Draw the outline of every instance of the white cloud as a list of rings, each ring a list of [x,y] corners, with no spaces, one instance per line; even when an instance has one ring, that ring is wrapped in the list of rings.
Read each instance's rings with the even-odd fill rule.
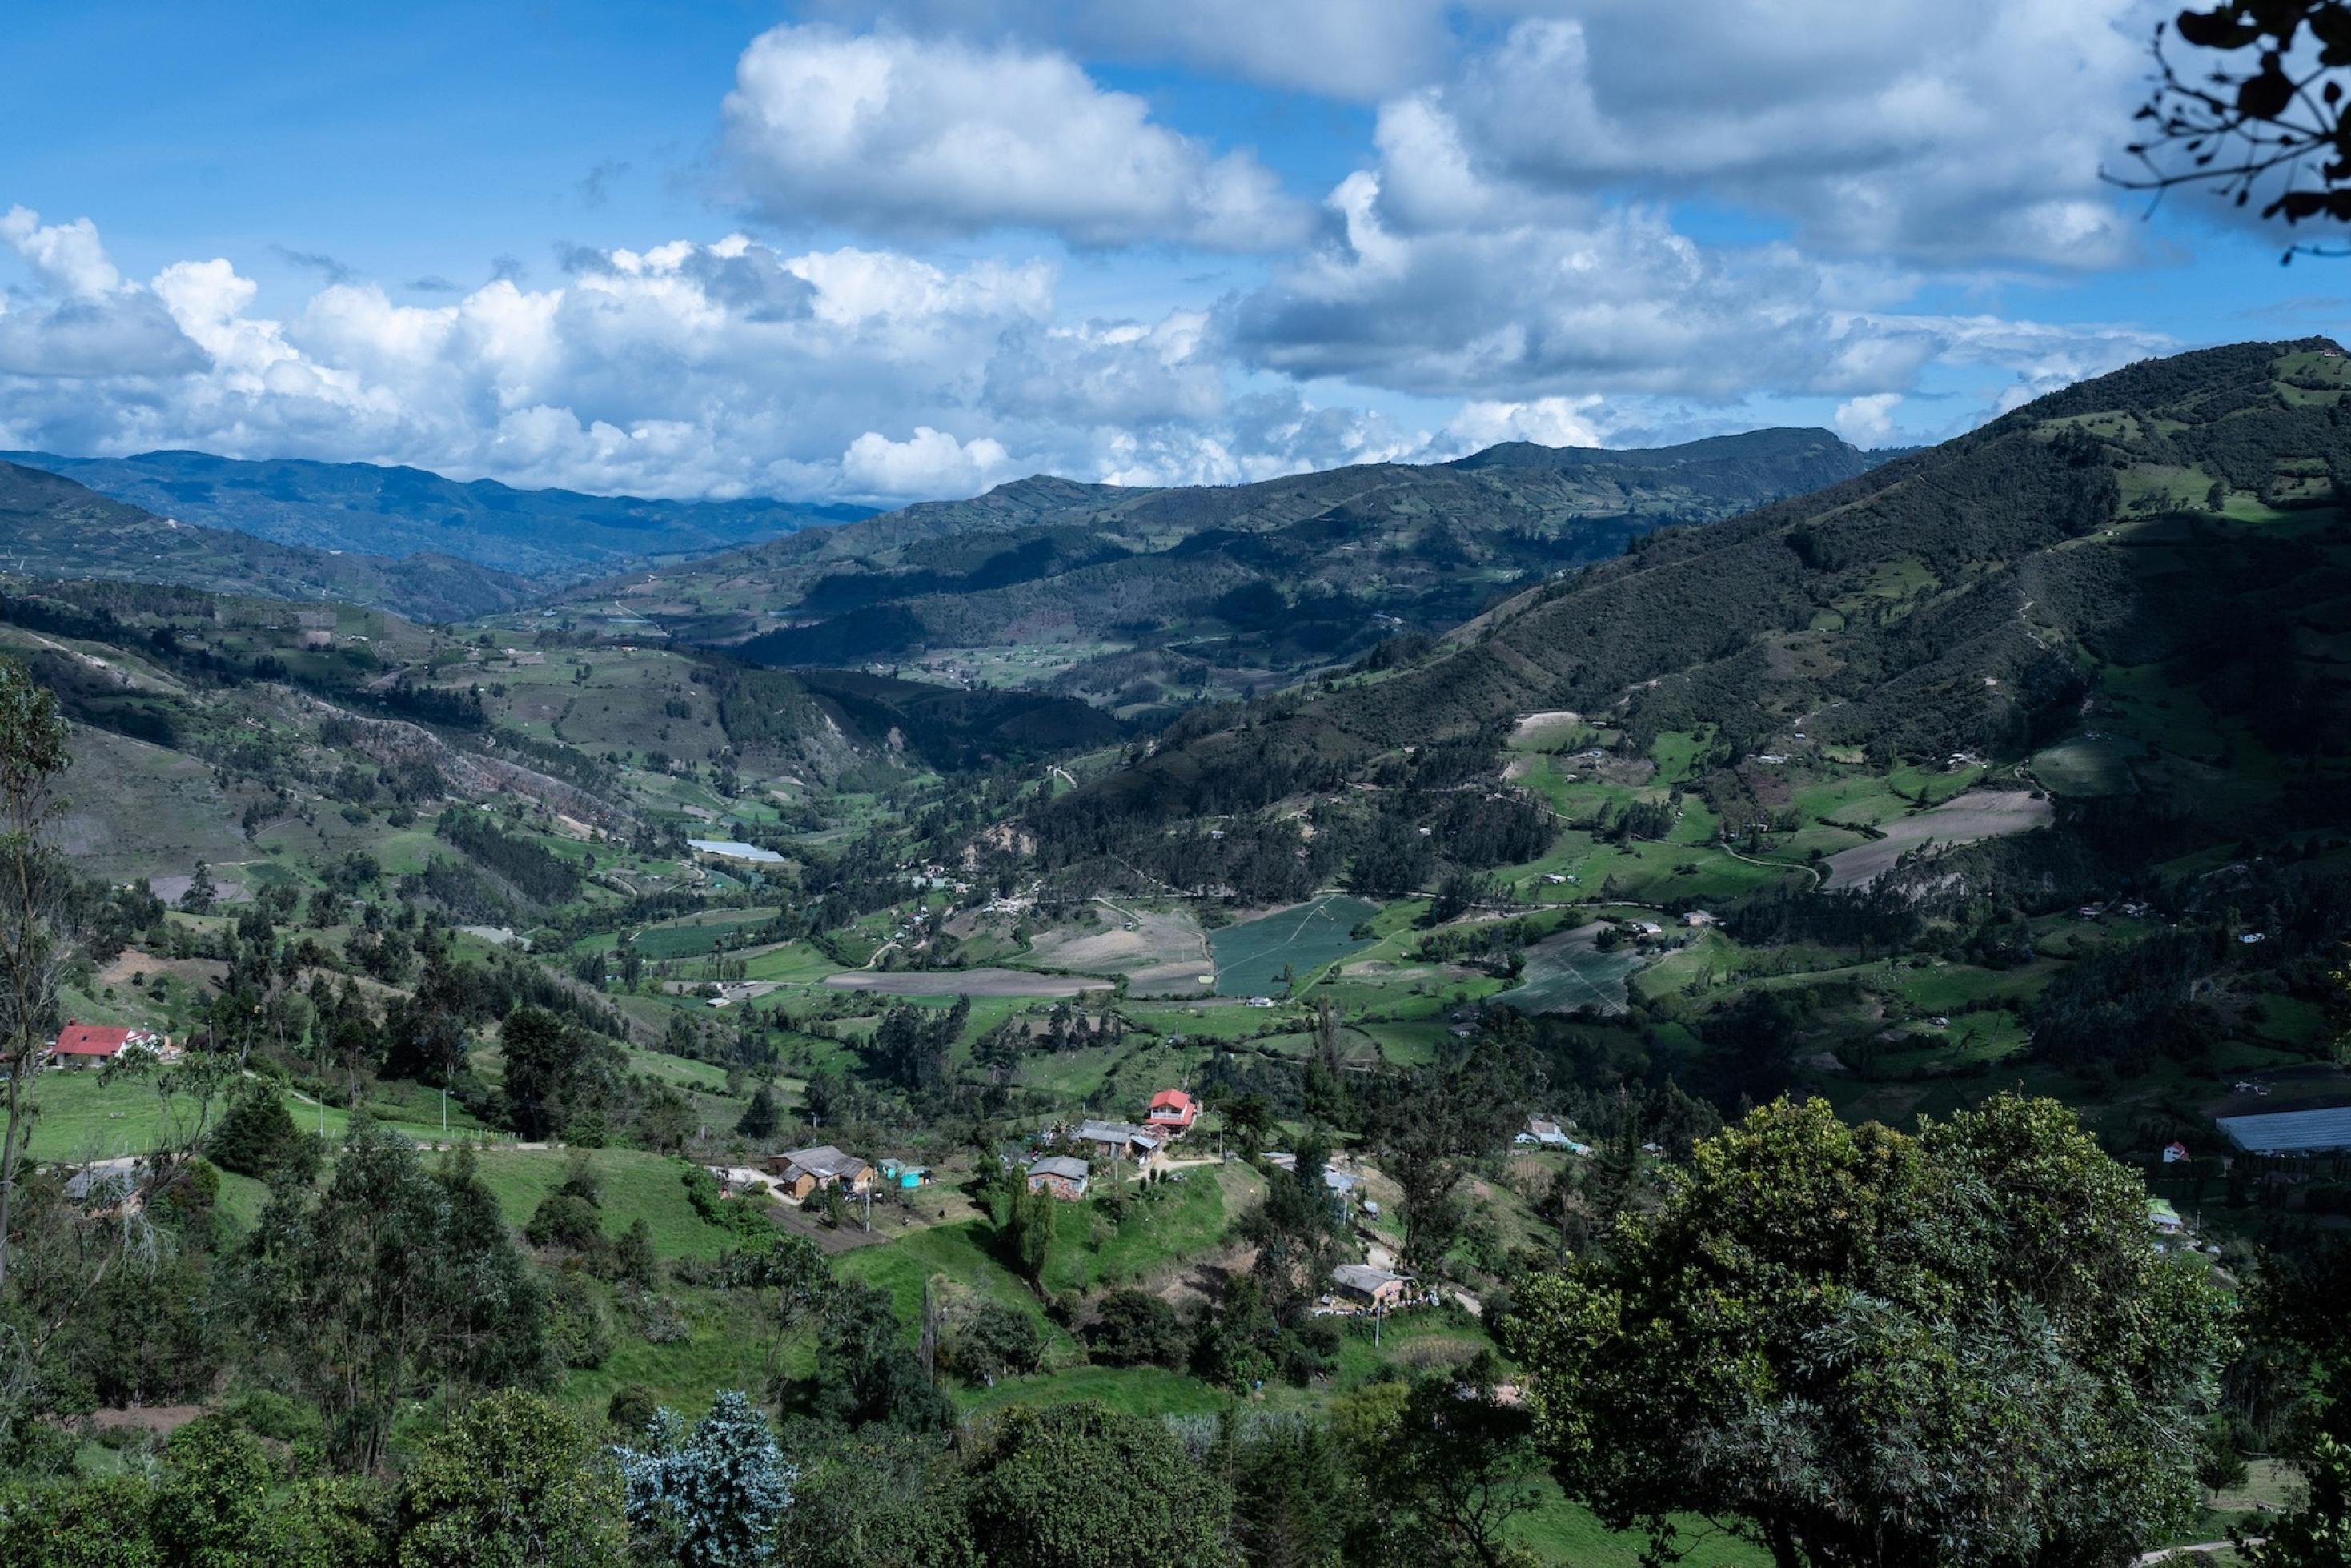
[[[1552,396],[1516,403],[1479,399],[1467,402],[1445,429],[1467,452],[1510,442],[1527,442],[1553,447],[1595,447],[1604,444],[1604,422],[1596,416],[1604,401],[1595,393],[1573,398]]]
[[[789,228],[830,221],[888,235],[970,234],[1003,227],[1045,229],[1081,246],[1167,242],[1240,251],[1281,247],[1302,238],[1309,214],[1251,155],[1213,151],[1154,121],[1143,99],[1102,89],[1066,55],[1043,49],[882,33],[855,36],[820,26],[782,26],[756,38],[738,61],[736,88],[726,99],[726,144],[749,199],[768,220]]]
[[[1824,273],[1788,246],[1705,247],[1676,230],[1661,211],[1575,203],[1514,218],[1474,179],[1438,196],[1424,191],[1416,225],[1391,225],[1381,175],[1354,174],[1332,194],[1341,234],[1235,308],[1235,335],[1258,362],[1301,378],[1335,377],[1418,394],[1518,401],[1592,392],[1674,394],[1727,402],[1756,392],[1844,394],[1908,384],[1936,348],[1928,332],[1840,310]]]
[[[88,217],[45,226],[35,211],[15,204],[0,214],[0,239],[26,263],[33,287],[30,293],[0,290],[0,375],[57,381],[165,375],[194,368],[203,358],[153,295],[127,283],[107,256],[95,225]]]
[[[1417,450],[1426,439],[1352,407],[1313,409],[1286,392],[1235,396],[1232,355],[1213,312],[1180,308],[1151,320],[1059,320],[1053,267],[987,258],[952,268],[893,252],[851,247],[787,254],[738,235],[574,255],[560,285],[534,288],[501,278],[443,304],[401,304],[371,281],[326,286],[283,313],[267,310],[256,285],[224,258],[181,261],[96,299],[38,298],[0,311],[0,444],[113,455],[176,445],[225,454],[407,463],[465,477],[664,496],[780,495],[894,501],[965,493],[1034,470],[1155,483],[1229,481]]]
[[[1160,65],[1172,60],[1262,84],[1344,99],[1370,100],[1417,84],[1444,69],[1455,47],[1444,0],[1188,0],[1177,5],[1101,4],[1080,0],[904,0],[881,5],[867,0],[818,0],[812,11],[855,26],[888,19],[925,34],[954,32],[975,37],[1020,37],[1052,40],[1087,57]]]
[[[1853,445],[1866,449],[1896,444],[1893,414],[1903,400],[1901,393],[1881,392],[1855,397],[1837,405],[1832,422],[1838,434]]]
[[[1442,122],[1484,180],[1532,193],[1634,190],[1647,199],[1693,193],[1792,221],[1809,248],[1949,266],[2024,265],[2087,269],[2117,264],[2137,249],[2136,227],[2096,178],[2128,134],[2130,110],[2143,92],[2151,26],[2162,8],[2145,0],[1990,0],[1976,5],[1907,0],[1857,6],[1844,0],[1692,0],[1667,6],[1638,0],[1568,0],[1515,26],[1445,83],[1384,110],[1383,128],[1410,112]]]
[[[67,224],[41,225],[38,214],[21,205],[12,205],[0,218],[0,237],[43,277],[77,298],[97,299],[122,289],[122,277],[106,256],[94,223],[86,216]]]
[[[841,467],[844,482],[852,493],[882,497],[972,494],[1012,474],[1009,455],[1002,445],[993,438],[978,437],[967,442],[924,424],[905,441],[893,441],[872,430],[857,436],[841,455]]]

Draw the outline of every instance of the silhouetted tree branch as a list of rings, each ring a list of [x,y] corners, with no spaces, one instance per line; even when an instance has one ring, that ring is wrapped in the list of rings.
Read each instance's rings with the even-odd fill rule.
[[[2185,185],[2207,185],[2241,208],[2262,195],[2261,215],[2294,225],[2314,219],[2351,224],[2351,126],[2345,121],[2343,77],[2351,66],[2351,0],[2232,0],[2209,8],[2182,10],[2173,24],[2158,24],[2153,49],[2158,69],[2153,92],[2135,117],[2150,130],[2127,149],[2141,165],[2137,172],[2105,176],[2125,188],[2160,192]],[[2299,243],[2288,247],[2283,261],[2298,253],[2351,255]],[[2174,39],[2200,57],[2192,67],[2179,58]]]

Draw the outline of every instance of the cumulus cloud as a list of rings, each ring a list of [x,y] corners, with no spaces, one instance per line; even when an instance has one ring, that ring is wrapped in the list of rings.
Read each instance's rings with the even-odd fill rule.
[[[31,290],[0,292],[0,377],[38,378],[49,382],[102,378],[141,379],[185,372],[203,362],[199,351],[154,295],[127,281],[108,257],[95,225],[86,216],[66,224],[43,225],[37,214],[18,204],[0,214],[0,239],[23,261],[31,279]]]
[[[1331,200],[1339,231],[1328,244],[1234,307],[1236,339],[1258,362],[1300,378],[1337,377],[1414,393],[1522,400],[1601,392],[1683,395],[1726,402],[1758,391],[1837,395],[1907,383],[1935,351],[1935,337],[1916,326],[1843,313],[1822,270],[1788,246],[1705,247],[1677,231],[1660,210],[1580,204],[1515,220],[1495,213],[1489,190],[1474,181],[1455,190],[1449,224],[1391,225],[1379,175],[1363,172],[1343,183]]]
[[[955,33],[976,37],[1020,37],[1050,40],[1087,57],[1156,64],[1172,60],[1273,87],[1367,101],[1421,83],[1444,68],[1455,47],[1445,0],[1351,0],[1344,5],[1323,0],[1188,0],[1183,5],[1102,5],[1076,0],[904,0],[877,5],[871,0],[817,0],[810,12],[857,27],[886,19],[925,34]]]
[[[1594,447],[1605,444],[1604,401],[1597,393],[1573,398],[1554,396],[1519,402],[1468,400],[1446,427],[1446,433],[1465,451],[1475,451],[1503,443],[1526,442],[1554,447]]]
[[[1066,55],[1039,48],[882,33],[855,36],[821,26],[781,26],[759,37],[744,53],[725,107],[726,143],[746,193],[764,217],[787,228],[834,222],[881,234],[931,235],[1010,227],[1047,230],[1081,246],[1165,242],[1242,251],[1281,247],[1303,237],[1309,214],[1251,155],[1213,151],[1154,121],[1143,99],[1102,89]]]
[[[895,441],[871,430],[857,436],[841,455],[842,480],[851,490],[874,496],[959,495],[973,493],[1010,474],[1010,457],[1001,444],[987,436],[959,443],[952,434],[922,424],[904,441]]]
[[[561,286],[535,288],[504,277],[435,303],[406,303],[364,279],[325,285],[287,312],[265,309],[259,287],[225,258],[176,261],[142,284],[109,275],[94,225],[42,225],[26,214],[7,230],[39,292],[0,308],[0,444],[110,454],[182,445],[244,456],[297,455],[401,463],[516,483],[672,496],[764,494],[891,501],[968,493],[1019,474],[1042,470],[1149,483],[1225,482],[1416,450],[1426,438],[1353,408],[1313,408],[1288,391],[1233,395],[1230,350],[1211,311],[1177,309],[1154,320],[1059,320],[1053,266],[981,259],[951,268],[898,253],[848,246],[790,255],[744,237],[572,253]]]
[[[1901,393],[1882,392],[1861,395],[1838,404],[1832,422],[1838,434],[1853,445],[1866,449],[1896,444],[1896,430],[1893,421],[1894,412],[1904,401]]]
[[[14,204],[0,218],[0,236],[45,282],[72,298],[95,300],[124,290],[124,280],[106,255],[95,225],[87,215],[66,224],[42,225],[37,212]]]
[[[2145,0],[1989,0],[1981,5],[1898,0],[1865,6],[1820,0],[1762,6],[1747,0],[1698,0],[1665,7],[1636,0],[1566,0],[1517,24],[1446,81],[1386,107],[1383,123],[1412,115],[1452,138],[1459,158],[1489,182],[1535,193],[1635,189],[1651,197],[1696,193],[1793,221],[1801,242],[1813,248],[1945,265],[2101,268],[2126,258],[2137,241],[2095,172],[2126,133],[2132,104],[2143,93],[2147,43],[2157,11]]]

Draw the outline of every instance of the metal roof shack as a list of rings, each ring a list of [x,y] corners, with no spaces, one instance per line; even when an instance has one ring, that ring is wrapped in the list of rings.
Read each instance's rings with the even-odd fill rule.
[[[2281,1112],[2216,1118],[2218,1126],[2241,1151],[2261,1155],[2294,1155],[2351,1150],[2351,1106],[2322,1109]]]
[[[1390,1306],[1399,1302],[1412,1278],[1361,1262],[1338,1265],[1332,1271],[1331,1278],[1342,1292],[1374,1305]]]

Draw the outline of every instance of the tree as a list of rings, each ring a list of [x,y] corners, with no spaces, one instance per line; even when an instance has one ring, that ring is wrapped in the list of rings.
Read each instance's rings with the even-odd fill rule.
[[[2310,218],[2351,223],[2351,123],[2345,119],[2344,71],[2351,63],[2351,0],[2223,0],[2206,8],[2184,8],[2170,26],[2158,23],[2154,48],[2158,68],[2156,89],[2137,115],[2148,132],[2128,148],[2142,172],[2116,179],[2126,188],[2159,190],[2205,184],[2241,208],[2260,193],[2267,197],[2260,214],[2294,225]],[[2183,72],[2168,47],[2168,35],[2202,54],[2207,69]]]
[[[205,1152],[213,1165],[235,1173],[263,1179],[284,1168],[298,1182],[307,1182],[316,1173],[320,1155],[316,1142],[297,1128],[277,1091],[266,1082],[256,1081],[248,1086],[205,1139]]]
[[[625,1563],[622,1486],[580,1420],[540,1396],[512,1390],[488,1395],[467,1407],[445,1430],[425,1442],[404,1474],[397,1504],[401,1568],[615,1568]]]
[[[830,1295],[819,1329],[816,1375],[816,1403],[823,1413],[852,1427],[883,1422],[916,1431],[941,1429],[950,1424],[953,1411],[946,1397],[926,1378],[907,1348],[888,1293],[876,1287],[842,1283]]]
[[[13,1065],[5,1080],[5,1127],[0,1130],[0,1287],[7,1282],[13,1202],[27,1128],[22,1092],[32,1073],[21,1070],[50,1039],[57,1023],[57,987],[74,957],[68,920],[70,875],[57,851],[38,841],[41,830],[65,802],[53,792],[56,779],[69,764],[69,731],[55,693],[36,684],[21,663],[0,657],[0,1033]]]
[[[1361,1500],[1324,1423],[1309,1417],[1264,1418],[1244,1425],[1239,1410],[1229,1406],[1219,1424],[1218,1443],[1208,1458],[1212,1473],[1228,1475],[1233,1491],[1231,1535],[1244,1560],[1254,1568],[1319,1568],[1322,1564],[1380,1560],[1371,1556],[1344,1555],[1346,1525]]]
[[[753,1568],[772,1560],[778,1520],[790,1502],[794,1476],[765,1419],[740,1391],[721,1390],[705,1417],[687,1435],[674,1414],[664,1408],[654,1415],[644,1448],[616,1448],[629,1521],[641,1537],[659,1541],[681,1568]]]
[[[287,1188],[274,1195],[246,1247],[242,1286],[254,1330],[326,1415],[330,1452],[355,1469],[374,1469],[401,1403],[444,1383],[465,1389],[550,1380],[556,1370],[545,1344],[543,1299],[486,1188],[465,1152],[437,1172],[425,1171],[413,1145],[363,1121],[354,1126],[325,1189],[313,1199]]]
[[[1162,1298],[1131,1287],[1111,1291],[1101,1300],[1095,1322],[1085,1333],[1091,1359],[1110,1365],[1158,1364],[1179,1367],[1188,1352],[1188,1340],[1176,1310]]]
[[[2258,1545],[2248,1544],[2246,1531],[2234,1531],[2241,1557],[2250,1568],[2333,1568],[2351,1560],[2351,1449],[2331,1437],[2320,1436],[2304,1470],[2305,1494],[2296,1509],[2259,1527],[2264,1540]]]
[[[780,1123],[780,1119],[770,1085],[762,1082],[754,1092],[750,1102],[737,1124],[736,1133],[754,1144],[774,1138]]]
[[[1014,1407],[981,1438],[970,1462],[967,1516],[974,1542],[992,1568],[1225,1568],[1231,1559],[1225,1542],[1229,1498],[1224,1487],[1187,1456],[1164,1424],[1089,1402],[1040,1408]]]
[[[1006,1244],[1018,1269],[1033,1284],[1040,1283],[1050,1260],[1058,1222],[1057,1201],[1047,1190],[1031,1190],[1015,1171],[1010,1177],[1017,1183],[1010,1194],[1005,1232]]]
[[[945,1346],[945,1363],[966,1382],[990,1385],[1000,1375],[1036,1372],[1047,1347],[1034,1314],[988,1298],[974,1296],[958,1303],[952,1316]]]
[[[194,1568],[231,1568],[266,1558],[271,1513],[266,1492],[273,1477],[269,1459],[260,1442],[223,1416],[209,1414],[175,1432],[167,1448],[167,1475],[153,1501],[151,1530],[164,1561]]]
[[[52,1482],[0,1492],[0,1560],[16,1568],[155,1568],[161,1562],[148,1527],[153,1497],[150,1487],[133,1476],[122,1475],[80,1483]]]
[[[520,1139],[541,1140],[561,1126],[564,1098],[582,1049],[570,1026],[549,1009],[528,1006],[516,1009],[501,1024],[500,1039],[505,1062],[505,1091],[507,1120]]]
[[[188,886],[179,900],[179,907],[184,912],[199,915],[209,915],[214,910],[217,897],[216,888],[206,863],[199,862],[195,866]]]
[[[1459,1374],[1431,1375],[1408,1385],[1392,1385],[1363,1390],[1333,1421],[1350,1468],[1359,1479],[1364,1503],[1347,1560],[1406,1562],[1436,1568],[1493,1568],[1533,1562],[1509,1540],[1510,1523],[1541,1501],[1534,1481],[1541,1465],[1523,1411],[1497,1396],[1489,1356]]]
[[[1786,1568],[1801,1564],[2070,1563],[2112,1560],[2194,1518],[2199,1429],[2222,1336],[2224,1302],[2203,1272],[2149,1246],[2143,1186],[2053,1102],[2002,1096],[1913,1135],[1842,1124],[1823,1102],[1773,1102],[1697,1148],[1656,1213],[1626,1218],[1609,1255],[1522,1284],[1505,1336],[1529,1371],[1529,1402],[1556,1475],[1614,1527],[1643,1526],[1667,1546],[1669,1511],[1734,1521]]]

